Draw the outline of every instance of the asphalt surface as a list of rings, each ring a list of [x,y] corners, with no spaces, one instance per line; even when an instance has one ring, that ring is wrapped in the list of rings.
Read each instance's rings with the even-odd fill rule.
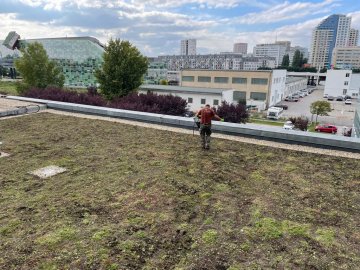
[[[358,103],[356,99],[352,99],[352,105],[345,105],[344,101],[329,101],[333,110],[329,114],[329,116],[318,116],[317,121],[321,124],[332,124],[338,126],[338,134],[341,135],[344,129],[352,127],[354,120],[355,115],[356,107]],[[299,102],[289,102],[283,101],[282,104],[286,104],[289,108],[282,113],[282,117],[293,117],[304,116],[311,120],[315,121],[317,116],[313,116],[310,112],[310,106],[314,101],[323,100],[327,101],[327,99],[323,98],[324,91],[323,88],[315,88],[314,92],[303,98],[300,98]]]

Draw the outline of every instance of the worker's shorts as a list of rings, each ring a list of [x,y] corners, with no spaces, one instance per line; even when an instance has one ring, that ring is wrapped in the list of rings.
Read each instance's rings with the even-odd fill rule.
[[[205,136],[203,135],[210,136],[212,132],[211,129],[211,124],[201,124],[200,127],[200,135]]]

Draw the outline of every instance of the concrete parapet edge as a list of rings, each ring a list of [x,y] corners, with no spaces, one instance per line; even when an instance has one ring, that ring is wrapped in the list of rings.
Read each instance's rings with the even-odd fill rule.
[[[291,143],[309,145],[325,148],[332,148],[348,150],[360,152],[360,139],[352,137],[343,137],[319,133],[310,133],[301,131],[285,130],[273,127],[260,127],[249,124],[240,124],[221,122],[213,122],[213,130],[219,132],[227,134],[249,136],[264,139],[281,141],[285,143]],[[45,100],[22,97],[14,96],[7,96],[7,98],[21,101],[25,101],[46,104],[48,108],[67,111],[113,117],[122,118],[165,125],[169,125],[184,128],[193,128],[194,122],[192,118],[142,112],[94,106]]]

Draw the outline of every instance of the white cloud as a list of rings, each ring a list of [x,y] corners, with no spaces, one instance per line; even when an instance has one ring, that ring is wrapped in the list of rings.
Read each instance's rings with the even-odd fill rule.
[[[15,31],[19,33],[23,39],[39,38],[46,37],[74,36],[82,29],[77,27],[72,27],[54,26],[49,23],[31,22],[23,20],[19,20],[17,17],[17,14],[13,13],[1,14],[0,12],[0,26],[1,32],[7,35],[7,33],[11,31]]]
[[[238,23],[247,24],[266,23],[283,21],[291,19],[298,19],[304,17],[308,15],[321,13],[323,14],[329,11],[328,7],[329,8],[333,7],[334,3],[336,5],[337,0],[325,0],[319,3],[307,2],[301,2],[291,3],[287,1],[283,3],[274,6],[261,12],[247,14],[234,20]]]
[[[268,6],[264,1],[252,0],[254,1],[240,0],[169,0],[132,0],[128,1],[116,0],[94,0],[90,1],[86,0],[17,0],[20,2],[27,5],[32,6],[42,6],[49,11],[50,9],[59,10],[67,6],[76,6],[79,8],[85,7],[88,8],[95,8],[106,7],[113,8],[144,9],[142,10],[149,9],[170,8],[184,6],[192,4],[193,5],[198,5],[199,7],[218,8],[232,8],[243,5],[248,6],[262,7],[263,8]]]

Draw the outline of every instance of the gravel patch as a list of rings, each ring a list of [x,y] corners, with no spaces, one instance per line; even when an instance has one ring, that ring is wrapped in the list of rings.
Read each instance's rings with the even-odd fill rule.
[[[14,100],[4,98],[0,98],[0,112],[2,111],[6,111],[8,110],[17,108],[19,106],[26,106],[36,104],[36,103],[27,102]]]
[[[292,144],[289,144],[258,139],[245,137],[228,135],[224,134],[219,134],[214,132],[212,136],[214,138],[219,138],[227,140],[235,141],[252,144],[267,146],[271,147],[291,150],[305,152],[314,153],[332,156],[342,157],[356,159],[360,159],[360,153],[355,153],[337,150],[328,149],[324,149],[315,147]],[[122,119],[107,117],[68,112],[53,110],[49,109],[44,112],[47,112],[57,114],[66,115],[90,119],[95,119],[138,126],[149,128],[157,129],[186,134],[193,134],[193,131],[187,129],[172,127],[149,123],[145,123],[141,122]],[[199,134],[197,129],[195,129],[194,135],[198,136]]]

